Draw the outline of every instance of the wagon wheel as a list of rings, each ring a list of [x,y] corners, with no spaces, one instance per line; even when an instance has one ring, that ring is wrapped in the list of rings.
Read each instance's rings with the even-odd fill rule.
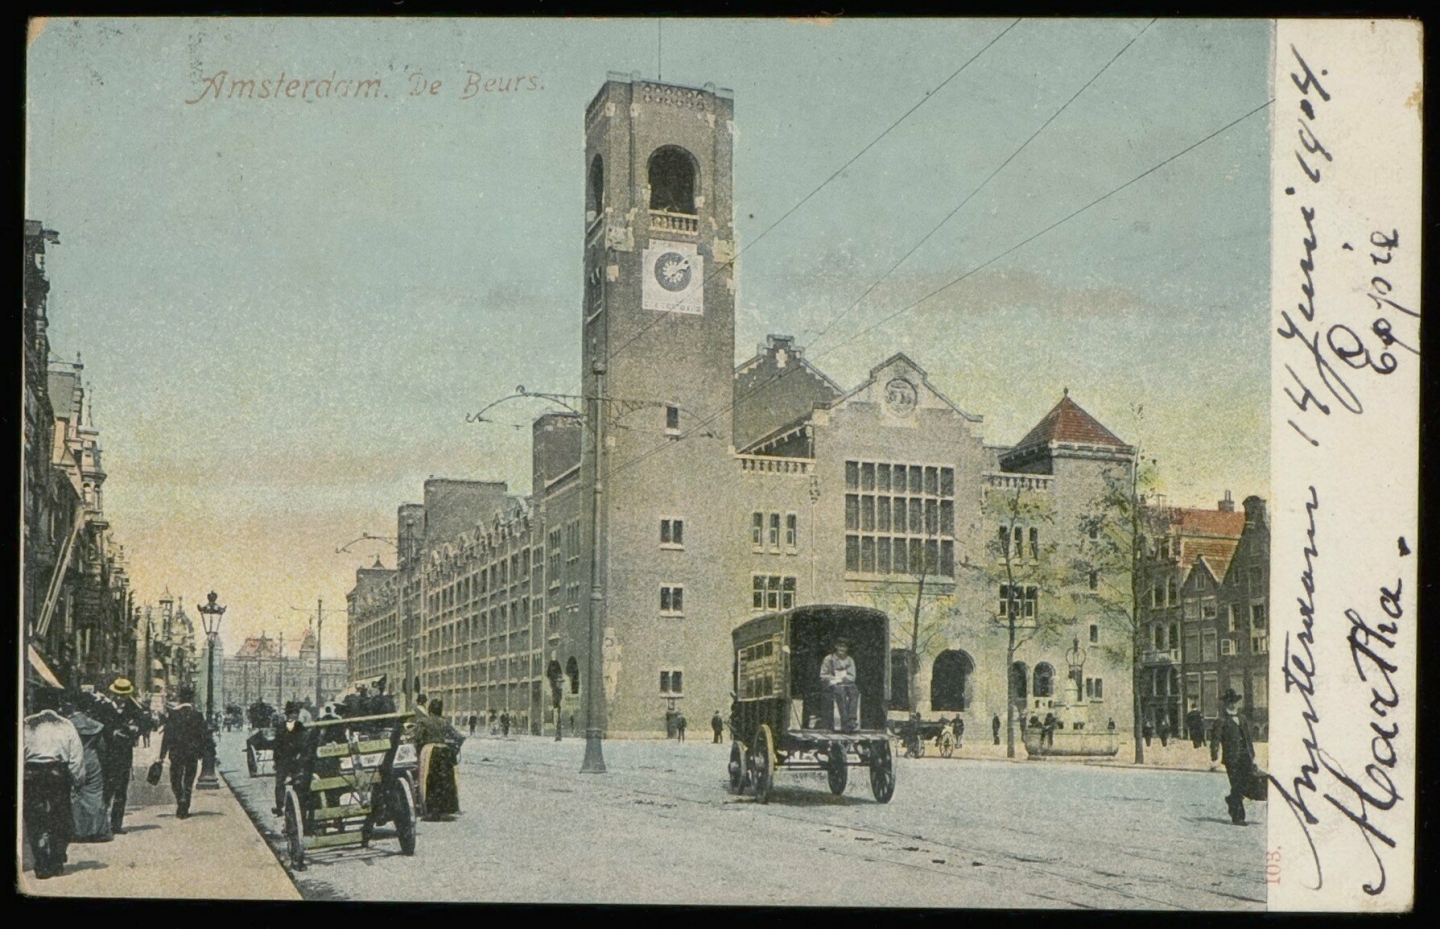
[[[848,769],[844,744],[837,742],[831,742],[828,748],[827,775],[829,787],[832,793],[837,796],[842,795],[847,785],[848,777]]]
[[[415,808],[417,817],[423,818],[426,814],[425,808],[416,784],[416,772],[408,769],[402,773],[401,778],[407,782]]]
[[[416,844],[416,821],[417,815],[413,792],[408,778],[400,777],[393,781],[391,802],[394,808],[389,811],[394,822],[402,854],[408,856],[414,855]]]
[[[729,775],[729,791],[733,794],[740,794],[743,790],[746,778],[746,755],[743,745],[737,741],[733,741],[728,769]]]
[[[756,734],[749,761],[751,772],[750,780],[753,786],[756,801],[762,804],[768,803],[770,793],[773,783],[775,764],[774,742],[771,730],[768,724],[762,724]]]
[[[880,803],[887,803],[893,796],[896,781],[893,760],[893,754],[888,740],[875,740],[871,746],[869,769],[872,792],[876,801]]]
[[[287,841],[287,849],[292,869],[297,870],[306,870],[303,818],[299,797],[293,787],[287,789],[285,798],[284,819],[284,834]]]
[[[258,766],[253,745],[247,745],[246,750],[246,759],[249,776],[254,777],[258,775]]]
[[[953,754],[955,746],[953,734],[947,731],[941,734],[940,743],[940,753],[943,758],[950,758]]]

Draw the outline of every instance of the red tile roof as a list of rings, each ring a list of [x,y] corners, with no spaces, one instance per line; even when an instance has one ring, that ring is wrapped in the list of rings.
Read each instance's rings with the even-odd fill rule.
[[[1125,448],[1125,444],[1105,427],[1071,400],[1067,393],[1061,400],[1014,448],[1019,449],[1036,446],[1047,446],[1053,443],[1064,443]]]
[[[1173,508],[1171,518],[1181,534],[1190,535],[1220,536],[1238,540],[1243,531],[1245,523],[1245,514],[1241,512],[1228,512],[1217,510],[1182,508]]]

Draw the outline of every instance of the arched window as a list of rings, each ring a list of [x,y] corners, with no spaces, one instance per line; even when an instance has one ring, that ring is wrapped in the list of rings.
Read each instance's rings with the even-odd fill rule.
[[[947,650],[940,653],[934,661],[932,668],[930,701],[932,711],[965,711],[973,700],[973,680],[975,666],[973,660],[966,652],[959,650]]]
[[[1053,698],[1054,667],[1048,663],[1042,662],[1035,667],[1033,677],[1033,693],[1036,698]]]
[[[1010,671],[1010,688],[1012,702],[1022,707],[1028,698],[1028,668],[1024,662],[1017,661],[1012,664]]]
[[[649,209],[692,215],[697,213],[695,201],[698,184],[698,172],[695,160],[689,152],[674,146],[666,146],[656,150],[649,160],[648,178],[651,191]]]
[[[604,200],[604,180],[603,159],[598,153],[592,160],[589,169],[587,180],[587,194],[586,199],[587,223],[592,222],[603,214]]]
[[[566,666],[566,675],[569,679],[571,694],[578,694],[580,685],[578,663],[575,657],[571,656],[568,660]]]

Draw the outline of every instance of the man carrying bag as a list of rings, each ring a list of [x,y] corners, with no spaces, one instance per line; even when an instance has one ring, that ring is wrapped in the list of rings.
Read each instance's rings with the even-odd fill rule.
[[[1212,761],[1221,760],[1225,766],[1230,786],[1230,793],[1225,799],[1233,825],[1246,825],[1244,799],[1262,801],[1267,798],[1266,776],[1255,764],[1253,743],[1245,723],[1238,714],[1243,698],[1232,689],[1227,689],[1223,697],[1224,711],[1214,727],[1210,748]]]

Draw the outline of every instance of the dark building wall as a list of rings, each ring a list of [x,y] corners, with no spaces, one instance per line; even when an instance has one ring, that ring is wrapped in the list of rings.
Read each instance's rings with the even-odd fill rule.
[[[579,465],[581,456],[585,424],[580,416],[569,413],[553,413],[543,415],[535,420],[532,429],[532,492],[537,498],[543,494],[548,483]]]
[[[504,482],[476,481],[431,478],[425,482],[424,489],[427,549],[456,537],[480,523],[486,522],[502,509],[508,487]]]
[[[743,449],[774,431],[810,413],[815,406],[835,400],[842,393],[829,380],[803,362],[803,354],[791,337],[770,335],[756,356],[737,370],[735,378],[734,446]]]

